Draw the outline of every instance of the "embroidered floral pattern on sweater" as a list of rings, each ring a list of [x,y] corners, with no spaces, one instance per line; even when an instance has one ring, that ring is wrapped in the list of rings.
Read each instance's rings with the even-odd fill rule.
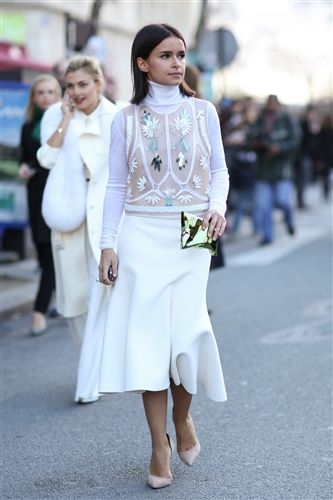
[[[184,169],[186,164],[187,164],[187,160],[185,156],[181,151],[177,156],[176,161],[178,165],[180,171],[183,167]]]
[[[143,176],[144,177],[140,178],[139,179],[137,182],[138,189],[139,191],[143,191],[145,189],[146,183],[147,181],[145,177]]]
[[[201,179],[198,175],[194,175],[193,180],[193,182],[194,188],[199,189],[201,188]]]
[[[177,199],[178,200],[182,203],[185,203],[186,204],[192,200],[193,196],[189,194],[185,194],[178,196]]]
[[[187,110],[185,109],[180,113],[180,117],[174,118],[174,124],[171,124],[171,129],[173,133],[179,137],[179,138],[172,148],[175,150],[181,144],[184,153],[189,152],[190,148],[185,139],[185,136],[189,134],[192,128],[191,121],[191,117]]]
[[[152,140],[146,149],[151,153],[158,150],[158,137],[163,130],[163,126],[158,119],[154,117],[152,118],[150,113],[145,110],[141,117],[142,129],[144,136]]]
[[[151,163],[151,166],[154,166],[154,169],[157,169],[160,173],[161,168],[162,160],[159,154],[155,154],[155,155]]]
[[[159,202],[161,198],[156,195],[150,195],[146,197],[145,200],[154,205],[154,204]]]
[[[132,141],[133,133],[133,126],[134,120],[133,116],[127,116],[126,123],[126,132],[127,130],[126,137],[126,154],[127,160],[129,157],[129,152]]]
[[[133,158],[129,164],[129,169],[130,173],[133,173],[134,171],[138,166],[136,158]]]
[[[199,122],[199,129],[202,137],[207,148],[209,152],[210,155],[211,153],[211,146],[210,141],[207,134],[205,113],[203,110],[199,110],[197,116],[197,118]]]
[[[172,199],[175,193],[175,189],[168,187],[168,188],[163,191],[163,192],[166,196],[166,199],[165,206],[172,206]]]
[[[209,163],[207,159],[203,156],[201,156],[200,161],[200,166],[202,166],[202,169],[205,170],[209,169]]]
[[[185,108],[180,114],[180,117],[178,117],[174,118],[174,120],[175,124],[171,124],[171,129],[175,135],[183,137],[190,133],[191,129],[191,119],[190,115]]]
[[[184,103],[171,113],[164,114],[156,112],[147,105],[137,109],[134,105],[134,115],[132,110],[128,110],[126,117],[125,139],[128,167],[126,205],[126,211],[136,212],[159,213],[178,213],[186,208],[189,212],[204,211],[209,207],[210,147],[206,109],[201,104],[191,100]]]

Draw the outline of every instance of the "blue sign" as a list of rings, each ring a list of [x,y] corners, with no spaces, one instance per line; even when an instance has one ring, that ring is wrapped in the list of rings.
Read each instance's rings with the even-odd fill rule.
[[[17,82],[10,82],[2,81],[0,84],[0,120],[1,124],[0,133],[0,144],[5,146],[16,147],[20,146],[21,129],[26,119],[26,108],[28,100],[30,85]]]

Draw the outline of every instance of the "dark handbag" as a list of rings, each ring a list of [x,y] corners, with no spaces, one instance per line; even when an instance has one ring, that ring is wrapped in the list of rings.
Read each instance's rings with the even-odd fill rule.
[[[225,267],[225,261],[223,247],[223,241],[222,237],[218,237],[218,245],[217,254],[216,256],[212,256],[211,260],[210,271],[221,268],[221,267]]]

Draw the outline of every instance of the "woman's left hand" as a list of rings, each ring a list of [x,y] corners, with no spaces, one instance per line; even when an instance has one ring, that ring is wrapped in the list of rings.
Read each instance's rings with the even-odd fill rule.
[[[29,179],[35,175],[36,174],[36,170],[35,169],[31,169],[28,164],[22,163],[19,168],[18,173],[19,177],[23,179]]]
[[[227,222],[225,218],[222,213],[217,210],[211,209],[213,210],[209,210],[203,219],[203,223],[202,227],[204,231],[208,226],[208,236],[213,237],[213,241],[217,241],[218,237],[222,235],[226,227]]]

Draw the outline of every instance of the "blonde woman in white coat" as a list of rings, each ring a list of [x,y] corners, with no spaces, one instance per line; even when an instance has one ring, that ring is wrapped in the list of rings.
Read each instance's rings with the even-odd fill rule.
[[[63,101],[52,106],[45,114],[42,121],[41,133],[42,145],[37,154],[39,162],[43,167],[51,169],[48,182],[44,193],[42,212],[47,223],[52,229],[52,245],[56,275],[57,310],[68,320],[70,331],[77,346],[81,352],[75,401],[82,403],[90,403],[98,400],[98,383],[100,356],[108,293],[108,288],[100,285],[95,279],[98,275],[99,247],[101,231],[104,193],[108,178],[108,159],[111,122],[118,108],[100,94],[104,81],[99,63],[93,58],[86,56],[77,56],[69,61],[65,75],[66,88]]]

